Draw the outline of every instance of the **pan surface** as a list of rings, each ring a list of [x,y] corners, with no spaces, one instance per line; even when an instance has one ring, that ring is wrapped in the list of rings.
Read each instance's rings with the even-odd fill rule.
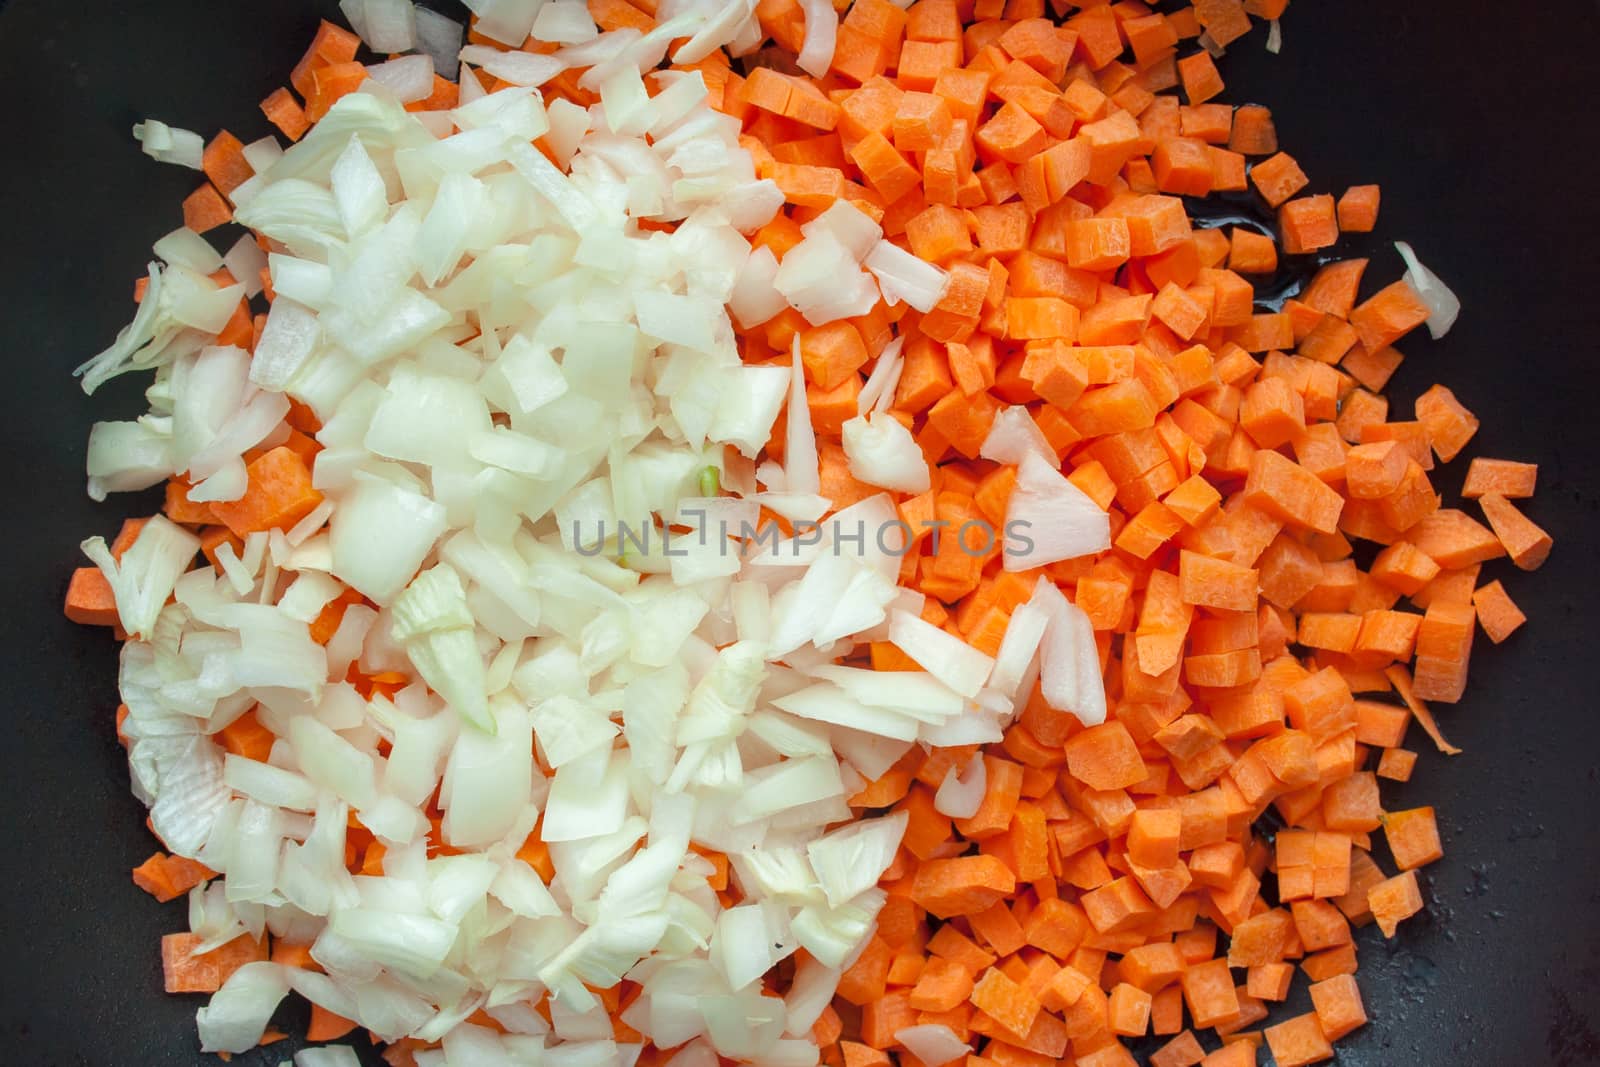
[[[1282,140],[1322,192],[1368,181],[1383,185],[1382,239],[1349,245],[1374,256],[1373,281],[1397,278],[1402,265],[1384,241],[1404,238],[1463,298],[1465,313],[1446,340],[1413,339],[1390,393],[1396,412],[1439,380],[1484,420],[1469,453],[1539,462],[1541,490],[1528,509],[1558,540],[1551,563],[1531,576],[1492,564],[1531,619],[1504,647],[1478,636],[1468,697],[1439,716],[1463,756],[1424,753],[1411,783],[1383,785],[1386,807],[1438,806],[1446,858],[1421,873],[1428,909],[1386,944],[1371,927],[1359,935],[1362,989],[1372,1023],[1339,1044],[1339,1062],[1354,1065],[1600,1064],[1600,719],[1595,706],[1600,561],[1595,293],[1600,292],[1600,200],[1594,188],[1600,127],[1592,97],[1600,14],[1592,0],[1506,5],[1477,0],[1299,0],[1286,14],[1282,55],[1266,54],[1261,29],[1235,45],[1222,65],[1229,101],[1272,106]],[[86,399],[68,374],[131,317],[130,291],[155,239],[180,223],[178,204],[197,176],[142,157],[128,129],[147,115],[208,133],[225,126],[249,140],[268,131],[254,103],[283,81],[321,16],[338,18],[334,2],[217,3],[213,0],[0,0],[1,202],[8,248],[0,263],[4,382],[0,685],[5,792],[0,933],[0,1063],[164,1067],[219,1061],[199,1054],[192,1015],[203,999],[162,995],[158,938],[186,924],[182,904],[159,905],[129,885],[128,870],[154,851],[114,733],[115,645],[107,634],[70,625],[58,610],[80,539],[154,506],[147,496],[94,505],[83,495],[84,444],[90,421],[143,411],[134,375]],[[280,1063],[298,1044],[292,1040],[233,1059],[241,1067]],[[1453,494],[1466,468],[1461,458],[1437,480]],[[304,1028],[304,1004],[279,1015],[289,1032]]]

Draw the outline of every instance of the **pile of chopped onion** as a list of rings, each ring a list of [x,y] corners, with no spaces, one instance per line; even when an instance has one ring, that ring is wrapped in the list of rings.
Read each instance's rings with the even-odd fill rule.
[[[376,48],[422,53],[381,64],[296,146],[266,154],[236,217],[266,239],[274,300],[254,355],[213,343],[246,288],[209,279],[224,259],[189,230],[162,239],[136,319],[83,369],[87,389],[128,370],[155,369],[146,417],[95,425],[88,458],[91,495],[144,488],[183,473],[196,500],[236,501],[247,489],[243,455],[285,439],[291,398],[321,420],[313,477],[326,502],[291,529],[253,533],[195,570],[196,538],[154,518],[119,560],[96,538],[85,549],[110,579],[126,631],[120,674],[134,787],[166,847],[221,873],[190,895],[190,924],[208,949],[244,933],[309,942],[320,972],[261,962],[241,968],[198,1015],[205,1050],[243,1052],[290,990],[388,1040],[442,1041],[418,1063],[561,1062],[628,1065],[640,1047],[620,1044],[595,990],[628,978],[642,988],[621,1021],[690,1064],[726,1058],[803,1067],[818,1059],[809,1033],[885,901],[876,881],[897,853],[905,816],[855,821],[845,800],[913,747],[997,742],[1038,675],[1050,703],[1098,723],[1105,715],[1092,632],[1082,614],[1045,581],[991,658],[920,618],[921,597],[896,587],[900,557],[879,537],[841,534],[893,528],[897,512],[886,493],[835,512],[821,492],[800,366],[743,364],[733,326],[791,305],[815,325],[866,312],[882,296],[926,311],[941,297],[946,276],[885,241],[873,221],[843,203],[815,219],[781,263],[747,239],[783,202],[738,144],[738,123],[708,108],[699,73],[653,70],[672,39],[690,56],[749,36],[754,5],[685,5],[649,34],[598,31],[581,3],[479,2],[479,32],[518,43],[530,30],[563,47],[549,55],[464,47],[460,107],[445,113],[406,112],[411,57],[433,71],[452,30],[404,3],[345,0],[348,17]],[[1095,552],[1108,542],[1106,515],[1038,457],[1039,430],[1019,408],[998,420],[985,450],[1022,465],[1012,511],[1034,529],[1018,568]],[[926,489],[927,467],[905,428],[885,414],[899,373],[898,343],[883,352],[843,437],[853,473],[888,490]],[[265,764],[223,751],[214,735],[251,710],[277,739]],[[866,640],[891,640],[924,669],[882,675],[836,662]],[[831,517],[816,534],[761,552],[750,539],[761,507],[796,521]],[[984,792],[981,759],[952,771],[937,793],[939,811],[969,816]],[[584,67],[600,105],[544,104],[536,85],[567,67]],[[352,819],[384,845],[381,875],[350,875],[343,858]],[[146,152],[186,164],[195,151],[184,132],[151,122],[140,128]],[[948,1029],[927,1025],[898,1035],[930,1065],[957,1054]],[[832,8],[808,5],[803,67],[831,48]],[[729,855],[740,903],[724,907],[696,847]],[[308,624],[349,589],[362,595],[324,646],[311,640]],[[807,953],[782,1003],[765,995],[762,976],[802,947]],[[787,467],[754,461],[787,405]],[[408,678],[394,697],[359,695],[351,671]],[[535,832],[547,844],[556,875],[547,883],[518,853]],[[260,254],[249,240],[229,251],[236,276],[254,278]],[[430,849],[428,807],[437,803],[449,856]],[[471,66],[518,85],[485,95]],[[663,538],[671,524],[699,526],[699,536]],[[483,1010],[505,1034],[465,1021]],[[550,1021],[532,1006],[548,991]]]

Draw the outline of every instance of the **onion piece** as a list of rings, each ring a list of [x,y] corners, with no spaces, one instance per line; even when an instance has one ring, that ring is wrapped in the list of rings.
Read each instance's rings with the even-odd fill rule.
[[[788,478],[788,490],[797,493],[818,494],[821,485],[818,453],[815,435],[812,427],[802,358],[800,333],[796,332],[792,340],[791,355],[791,374],[787,413],[785,468]]]
[[[354,28],[358,26],[354,8],[360,9],[359,35],[373,52],[381,54],[399,53],[411,50],[416,44],[416,15],[410,0],[342,0],[341,7]]]
[[[408,55],[367,67],[368,77],[390,90],[402,104],[426,99],[432,93],[434,69],[431,57],[424,55]]]
[[[987,775],[982,753],[975,753],[964,767],[950,766],[935,795],[934,806],[937,811],[952,818],[971,818],[981,805],[986,789]]]
[[[835,50],[838,25],[838,15],[830,0],[801,0],[800,5],[803,13],[804,35],[802,46],[795,61],[799,68],[814,77],[821,78],[827,73],[832,64]]]
[[[1041,579],[1030,602],[1037,605],[1049,614],[1050,620],[1041,648],[1041,693],[1049,707],[1072,713],[1089,727],[1105,722],[1107,709],[1099,656],[1092,625],[1086,614],[1045,579]]]
[[[133,126],[133,138],[140,143],[145,153],[160,162],[172,163],[198,171],[202,169],[202,159],[205,142],[201,135],[186,129],[171,127],[152,118]]]
[[[1049,620],[1048,616],[1034,604],[1022,604],[1015,609],[1008,621],[987,685],[1004,696],[1016,697],[1042,642]]]
[[[418,3],[414,5],[414,16],[417,50],[426,54],[432,59],[435,71],[441,76],[453,81],[457,80],[459,69],[459,53],[464,35],[464,28],[461,24]]]
[[[867,484],[911,494],[925,492],[931,484],[931,477],[926,457],[906,426],[891,415],[874,412],[845,421],[842,427],[842,444],[852,476]]]
[[[317,317],[310,309],[279,293],[270,306],[249,369],[250,380],[264,389],[282,391],[315,352],[320,335],[320,325]]]
[[[599,35],[599,31],[586,5],[579,0],[555,0],[540,7],[536,15],[531,33],[533,37],[541,41],[559,44],[576,44],[591,40]]]
[[[1111,547],[1109,517],[1090,497],[1064,477],[1054,464],[1030,450],[1020,462],[1016,487],[1008,501],[1006,511],[1004,566],[1005,570],[1024,570],[1050,563],[1090,555]]]
[[[457,53],[461,62],[470,63],[497,78],[517,86],[540,87],[566,69],[566,63],[556,56],[512,51],[507,52],[484,45],[466,45]]]
[[[890,641],[952,690],[964,697],[974,697],[993,668],[994,659],[943,630],[902,610],[897,610],[890,614]]]
[[[352,1047],[346,1045],[330,1046],[301,1049],[293,1055],[293,1067],[360,1067],[360,1061]]]
[[[184,268],[199,274],[211,274],[223,266],[223,258],[201,235],[186,227],[179,227],[158,240],[152,247],[153,252],[170,265]]]
[[[807,845],[806,855],[831,907],[837,907],[876,885],[879,877],[895,858],[908,821],[908,814],[903,811],[887,817],[860,821],[825,835]]]
[[[940,1067],[970,1054],[969,1044],[944,1024],[922,1024],[903,1028],[894,1033],[895,1040],[905,1047],[919,1062],[931,1067]]]
[[[877,243],[865,257],[863,264],[877,279],[885,300],[891,304],[903,301],[918,311],[925,313],[931,310],[943,296],[949,284],[949,275],[940,268],[924,261],[887,239]]]
[[[1405,242],[1396,242],[1395,247],[1405,262],[1407,268],[1403,277],[1419,298],[1429,309],[1430,314],[1426,322],[1432,338],[1439,339],[1446,335],[1454,324],[1461,310],[1461,302],[1457,295],[1418,259],[1410,245]]]
[[[200,547],[199,539],[159,514],[146,521],[135,539],[118,560],[101,537],[86,539],[81,548],[105,576],[114,595],[120,623],[127,633],[140,637],[149,637],[168,598]]]
[[[290,988],[285,966],[266,962],[251,962],[244,965],[233,973],[205,1006],[197,1010],[196,1018],[203,1052],[245,1053],[259,1044],[272,1015]]]
[[[1014,405],[1004,409],[997,414],[985,439],[980,447],[980,457],[1004,464],[1021,464],[1025,456],[1031,453],[1053,466],[1057,463],[1056,453],[1026,407]]]
[[[859,415],[865,415],[877,405],[882,397],[892,398],[903,361],[904,339],[897,336],[888,343],[878,355],[872,370],[858,395],[857,410]]]

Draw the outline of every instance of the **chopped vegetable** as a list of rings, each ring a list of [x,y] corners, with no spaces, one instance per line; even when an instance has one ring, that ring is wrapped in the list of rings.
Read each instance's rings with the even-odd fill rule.
[[[262,113],[292,144],[140,125],[145,152],[206,173],[141,284],[133,323],[81,369],[86,390],[130,369],[155,372],[147,417],[93,428],[88,461],[90,495],[167,485],[163,512],[86,551],[66,590],[67,616],[125,634],[118,731],[162,849],[133,874],[159,900],[189,894],[190,930],[162,943],[168,990],[214,993],[197,1020],[206,1051],[247,1051],[289,990],[311,1000],[316,1041],[366,1028],[395,1064],[577,1059],[812,1065],[1127,1063],[1121,1039],[1177,1035],[1150,1059],[1157,1067],[1250,1062],[1263,1041],[1281,1064],[1318,1062],[1365,1020],[1350,926],[1376,922],[1386,937],[1425,906],[1415,870],[1444,855],[1434,808],[1384,812],[1378,781],[1410,778],[1409,719],[1452,754],[1427,703],[1462,699],[1476,626],[1499,643],[1527,621],[1484,563],[1542,564],[1552,539],[1512,502],[1533,496],[1532,465],[1475,459],[1464,489],[1488,523],[1443,506],[1431,473],[1471,444],[1479,420],[1443,385],[1418,398],[1414,421],[1392,421],[1382,393],[1417,325],[1443,336],[1461,305],[1403,243],[1406,276],[1360,301],[1366,260],[1332,259],[1279,311],[1256,304],[1256,280],[1377,224],[1378,186],[1318,194],[1260,106],[1230,108],[1215,58],[1264,18],[1277,51],[1282,1],[1210,0],[1162,14],[1136,4],[1089,6],[1053,22],[1042,8],[783,0],[663,9],[614,1],[481,2],[469,28],[402,0],[346,0],[352,32],[327,23]],[[1212,229],[1191,218],[1184,199],[1255,188],[1276,227]],[[1290,991],[1306,972],[1314,1011],[1251,1031]],[[221,257],[202,234],[231,219],[253,232]],[[1209,1057],[1183,1020],[1230,1042]],[[1381,827],[1397,876],[1371,856]],[[1384,546],[1363,572],[1354,542]]]

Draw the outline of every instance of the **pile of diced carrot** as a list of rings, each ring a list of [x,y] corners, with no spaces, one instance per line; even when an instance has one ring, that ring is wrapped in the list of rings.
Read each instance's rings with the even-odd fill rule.
[[[1481,566],[1503,555],[1525,570],[1542,564],[1552,540],[1512,502],[1533,495],[1534,465],[1475,458],[1460,492],[1487,520],[1443,505],[1434,478],[1472,439],[1479,421],[1441,384],[1420,395],[1409,418],[1393,418],[1382,391],[1403,358],[1394,347],[1429,311],[1405,281],[1362,295],[1367,259],[1330,261],[1276,311],[1256,304],[1254,283],[1377,223],[1377,186],[1322,196],[1278,141],[1269,110],[1214,102],[1223,84],[1210,52],[1282,12],[1287,0],[1207,0],[1164,14],[1131,0],[1053,17],[1042,0],[855,0],[844,13],[831,72],[820,80],[785,72],[805,33],[798,0],[760,0],[760,24],[776,46],[740,72],[721,51],[698,64],[716,106],[743,122],[745,145],[790,205],[754,238],[781,259],[808,220],[843,198],[880,222],[887,237],[950,273],[949,291],[927,314],[881,303],[865,316],[814,326],[790,309],[741,335],[746,362],[784,362],[798,334],[826,496],[839,509],[880,491],[853,479],[840,437],[875,359],[897,335],[906,354],[891,413],[912,430],[934,472],[932,489],[897,501],[913,531],[935,520],[1001,526],[1017,469],[978,458],[997,412],[1025,404],[1073,483],[1111,514],[1112,551],[1019,574],[1002,570],[999,552],[923,537],[902,564],[901,583],[926,595],[924,618],[992,654],[1041,572],[1059,584],[1094,623],[1111,717],[1090,729],[1033,696],[1002,742],[983,751],[987,793],[973,817],[953,820],[935,810],[934,791],[975,749],[914,750],[852,800],[854,808],[907,812],[904,845],[883,881],[889,903],[813,1033],[833,1067],[918,1066],[894,1035],[910,1025],[943,1023],[972,1047],[964,1067],[1108,1067],[1135,1062],[1123,1039],[1168,1035],[1154,1067],[1253,1065],[1263,1042],[1281,1067],[1317,1062],[1368,1017],[1356,985],[1355,927],[1375,922],[1386,935],[1425,906],[1416,870],[1443,855],[1433,809],[1385,810],[1378,779],[1407,780],[1417,755],[1404,746],[1410,718],[1452,753],[1426,703],[1461,699],[1476,626],[1499,643],[1525,620],[1499,581],[1482,581]],[[316,422],[297,406],[290,442],[249,458],[250,492],[236,504],[192,504],[174,481],[165,512],[201,532],[208,553],[248,532],[293,524],[321,501],[309,478]],[[290,81],[262,107],[292,140],[361,82],[354,37],[326,24]],[[200,231],[232,217],[225,197],[251,174],[239,140],[224,132],[206,150],[207,183],[183,207]],[[168,988],[213,990],[230,969],[267,951],[254,942],[191,958],[168,945]],[[1212,229],[1193,221],[1183,198],[1254,189],[1277,225]],[[157,853],[134,880],[162,900],[178,896],[211,872]],[[89,567],[74,575],[66,612],[83,622],[115,623],[109,586]],[[590,0],[601,29],[654,25],[651,0]],[[1309,978],[1313,1012],[1260,1028],[1299,970]],[[252,346],[262,321],[243,303],[224,343]],[[383,849],[353,829],[352,870],[374,869]],[[259,747],[247,715],[220,739],[233,752]],[[870,648],[876,669],[913,666],[886,641]],[[544,92],[591,104],[572,70]],[[452,107],[456,86],[444,80],[416,109]],[[313,628],[325,641],[350,598],[343,598]],[[663,1064],[672,1052],[647,1046],[640,1063]],[[607,1001],[625,1005],[637,991],[624,982]],[[548,859],[531,840],[528,861],[548,873]],[[1208,1030],[1223,1044],[1208,1054],[1195,1032]],[[781,994],[792,962],[768,979]],[[1380,546],[1363,568],[1356,543]],[[782,459],[781,422],[767,450]],[[365,691],[393,680],[358,677]]]

